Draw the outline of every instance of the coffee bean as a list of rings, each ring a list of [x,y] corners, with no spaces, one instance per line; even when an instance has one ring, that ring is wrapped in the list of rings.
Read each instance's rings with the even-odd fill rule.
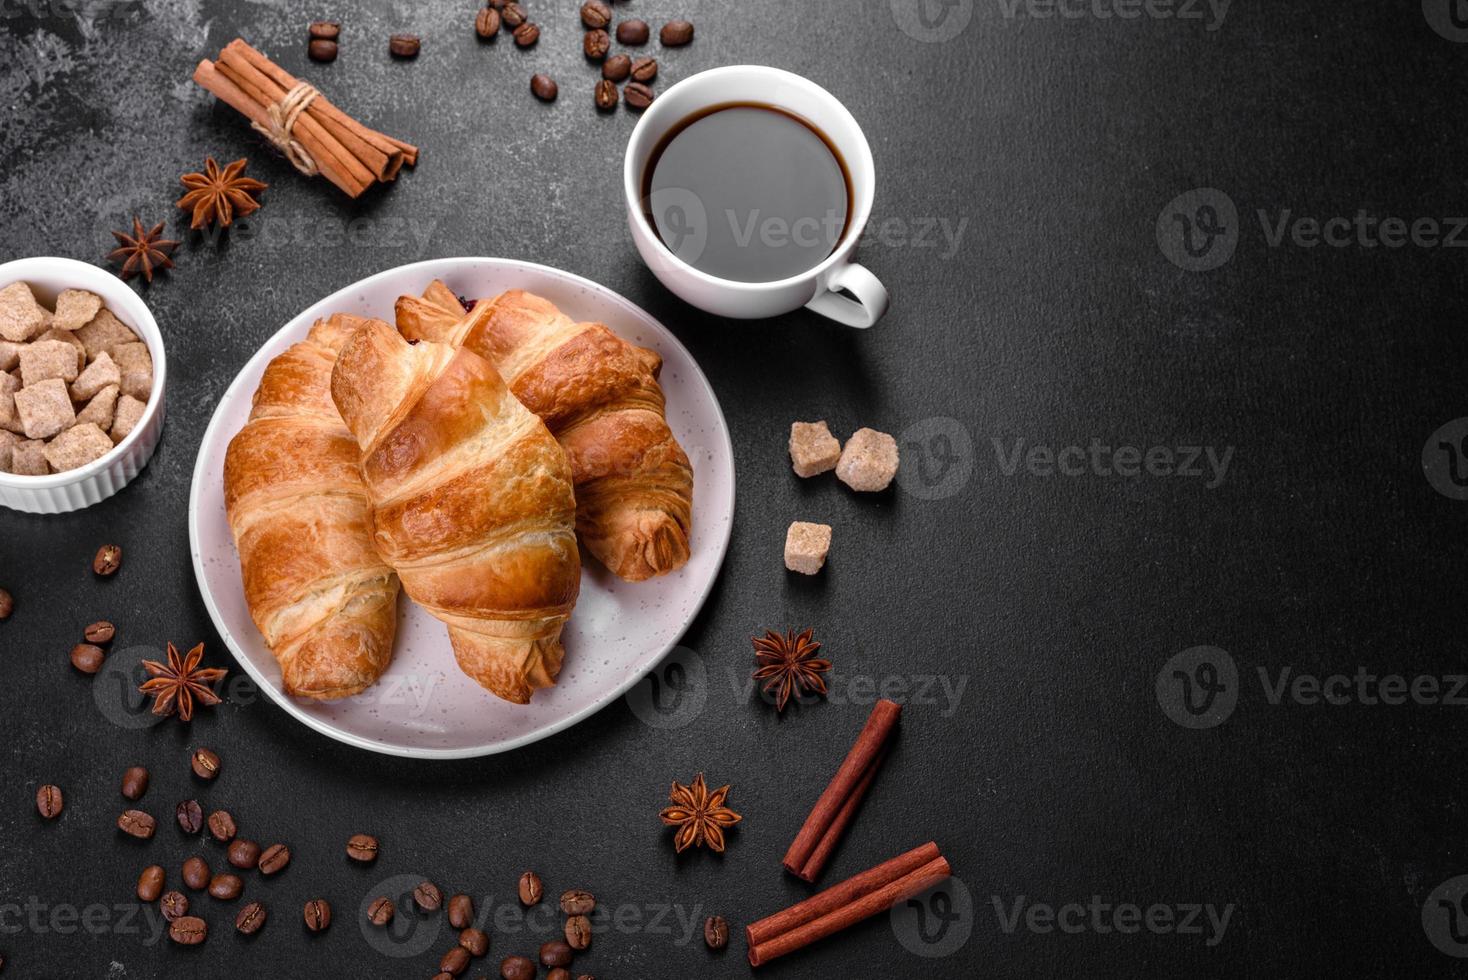
[[[727,946],[729,935],[729,928],[726,919],[718,914],[707,918],[704,924],[704,936],[707,946],[713,950],[720,950]]]
[[[208,885],[209,894],[214,898],[225,901],[232,901],[238,898],[242,892],[243,882],[238,876],[227,873],[214,874]]]
[[[237,915],[235,922],[235,926],[238,932],[245,935],[252,935],[256,933],[265,925],[268,915],[266,907],[260,901],[252,901],[244,906]]]
[[[309,38],[335,41],[339,38],[340,30],[340,23],[329,21],[315,21],[309,25]]]
[[[145,795],[149,781],[149,771],[144,767],[129,767],[124,773],[120,788],[121,793],[126,799],[135,801]]]
[[[457,976],[466,970],[470,961],[470,953],[461,946],[455,946],[444,954],[440,961],[439,967],[441,972],[446,973],[452,976]]]
[[[61,790],[55,785],[47,784],[37,788],[36,801],[37,810],[44,819],[51,820],[59,816],[64,807],[64,798]]]
[[[503,980],[534,980],[536,973],[536,968],[534,964],[529,958],[521,956],[513,956],[503,959],[500,967],[500,973]]]
[[[91,644],[83,643],[74,646],[70,653],[70,662],[75,669],[89,675],[95,674],[101,669],[106,653],[99,647]]]
[[[650,57],[644,57],[634,60],[631,67],[631,77],[636,81],[646,83],[653,81],[656,77],[658,69],[658,64],[656,60]]]
[[[420,52],[421,40],[417,35],[400,34],[390,36],[389,50],[391,55],[396,58],[409,59],[416,58]]]
[[[338,55],[338,45],[336,41],[323,39],[313,39],[308,42],[308,57],[312,60],[319,63],[330,63],[335,61]]]
[[[104,577],[111,576],[119,570],[122,558],[122,550],[118,546],[109,544],[103,546],[97,551],[91,567],[96,575]]]
[[[247,870],[256,868],[260,857],[261,849],[257,843],[244,839],[236,839],[231,842],[227,852],[227,859],[229,864],[237,868]]]
[[[139,878],[136,890],[137,898],[144,902],[152,902],[158,900],[162,892],[167,877],[164,868],[159,865],[151,865],[144,869]]]
[[[582,915],[574,915],[567,919],[564,928],[565,941],[575,950],[585,950],[590,946],[592,939],[591,927],[588,919]]]
[[[383,895],[373,900],[367,911],[368,920],[375,926],[385,926],[391,921],[395,913],[395,907],[393,901]]]
[[[692,41],[694,33],[694,27],[692,23],[686,20],[677,19],[666,23],[660,30],[660,41],[664,46],[673,47],[685,45]]]
[[[194,800],[187,800],[177,804],[175,811],[176,819],[183,832],[187,834],[195,834],[199,832],[203,824],[203,813],[200,804]]]
[[[169,928],[169,936],[175,942],[181,945],[197,945],[203,943],[207,937],[207,923],[201,918],[189,916],[184,916],[173,921]]]
[[[459,945],[466,949],[472,956],[481,957],[487,953],[489,945],[489,937],[484,931],[476,928],[465,928],[459,935]]]
[[[597,109],[604,112],[614,109],[618,102],[620,97],[615,83],[607,79],[603,79],[596,84],[594,91],[594,101]]]
[[[509,0],[488,0],[487,6],[501,12]]]
[[[532,906],[540,902],[543,894],[543,888],[540,878],[532,871],[527,870],[520,878],[518,884],[518,892],[521,903],[527,906]]]
[[[156,829],[156,821],[152,816],[142,811],[130,809],[122,813],[118,818],[117,825],[122,831],[136,838],[145,840],[153,837]]]
[[[617,54],[606,59],[602,66],[601,72],[603,77],[615,82],[619,82],[627,78],[630,72],[632,62],[630,57],[625,54]]]
[[[211,874],[207,863],[202,857],[194,856],[186,860],[182,867],[182,880],[187,887],[195,891],[204,889],[210,882]]]
[[[0,587],[0,621],[8,619],[12,613],[14,608],[14,601],[12,595],[6,590]]]
[[[601,0],[587,0],[580,8],[580,16],[583,24],[589,29],[601,29],[607,27],[612,18],[611,8]]]
[[[593,975],[588,975],[585,974],[577,976],[576,980],[597,980]]]
[[[307,927],[312,933],[320,933],[329,927],[331,920],[331,909],[329,903],[323,899],[312,899],[305,903],[304,910],[304,920]]]
[[[441,890],[431,882],[425,880],[415,887],[413,894],[414,900],[420,910],[427,912],[435,911],[441,907],[443,900]]]
[[[97,621],[87,626],[84,631],[84,638],[88,643],[103,645],[111,642],[115,635],[115,627],[109,621]]]
[[[190,904],[188,898],[179,891],[172,890],[162,895],[160,902],[160,910],[166,921],[173,922],[187,914]]]
[[[592,893],[584,890],[574,889],[564,892],[560,898],[559,903],[562,912],[567,915],[588,915],[596,908],[596,902]]]
[[[445,972],[438,972],[430,980],[454,980],[453,975]]]
[[[558,967],[549,970],[546,975],[546,980],[571,980],[571,974],[567,969]]]
[[[346,853],[353,860],[363,863],[371,863],[377,859],[379,851],[379,841],[371,835],[358,833],[351,836],[347,842]]]
[[[531,77],[530,87],[534,96],[542,101],[551,102],[555,100],[558,94],[558,84],[547,75],[538,73]]]
[[[605,30],[593,30],[585,33],[583,39],[583,51],[586,58],[593,60],[599,60],[605,57],[610,49],[611,41],[610,37]]]
[[[221,764],[219,756],[209,749],[201,747],[195,750],[191,758],[191,766],[194,773],[201,778],[207,780],[212,780],[217,777]]]
[[[217,810],[210,814],[208,821],[208,827],[211,835],[217,842],[226,843],[235,837],[237,830],[235,822],[231,814],[223,810]]]
[[[455,894],[448,901],[448,922],[455,929],[467,929],[474,921],[474,907],[472,899],[466,894]]]
[[[527,48],[536,44],[539,40],[540,30],[535,24],[527,22],[514,29],[513,38],[518,47]]]
[[[512,31],[526,22],[527,15],[523,7],[515,2],[508,2],[501,9],[501,17],[504,25]]]
[[[257,866],[260,872],[265,875],[274,875],[286,867],[290,861],[291,855],[289,848],[281,844],[273,844],[264,850],[259,856]]]
[[[623,94],[628,108],[639,111],[646,109],[655,99],[655,93],[651,87],[640,82],[629,82],[625,87]]]
[[[649,28],[645,21],[638,19],[632,19],[619,22],[616,28],[616,39],[622,44],[632,46],[638,46],[646,43],[649,38]]]
[[[542,965],[549,967],[562,967],[570,964],[573,957],[573,952],[569,944],[562,940],[553,940],[542,944],[539,950],[539,958]]]
[[[480,10],[476,16],[475,23],[475,29],[478,36],[485,39],[494,37],[499,31],[501,23],[501,17],[499,12],[493,8],[487,7]]]

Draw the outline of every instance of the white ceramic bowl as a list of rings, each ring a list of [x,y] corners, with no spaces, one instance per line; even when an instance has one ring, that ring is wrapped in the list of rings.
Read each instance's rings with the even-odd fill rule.
[[[153,386],[141,419],[130,434],[107,454],[80,468],[43,476],[26,476],[0,472],[0,505],[30,513],[64,513],[91,506],[115,494],[139,473],[150,459],[160,439],[164,420],[165,356],[162,336],[155,320],[145,304],[129,286],[107,270],[72,259],[52,257],[31,257],[0,265],[0,288],[20,280],[29,283],[41,301],[51,306],[60,292],[69,288],[84,289],[99,295],[112,313],[148,345],[153,365]]]

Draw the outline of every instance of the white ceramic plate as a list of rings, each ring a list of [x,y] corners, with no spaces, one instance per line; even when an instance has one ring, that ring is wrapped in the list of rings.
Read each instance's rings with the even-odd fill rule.
[[[290,714],[333,739],[374,751],[421,758],[461,758],[505,751],[539,740],[578,722],[623,694],[659,662],[685,631],[712,588],[728,546],[734,509],[734,462],[728,429],[712,388],[684,346],[659,322],[624,298],[584,278],[536,264],[493,258],[452,258],[422,262],[382,272],[343,289],[308,308],[278,331],[245,366],[219,403],[202,442],[193,478],[189,517],[191,548],[199,588],[217,629],[241,665]],[[393,303],[400,294],[419,293],[437,277],[461,295],[483,298],[517,286],[548,298],[575,320],[601,321],[625,339],[660,352],[668,422],[693,463],[695,477],[691,560],[678,572],[642,583],[623,583],[586,555],[580,598],[563,636],[567,655],[556,687],[537,691],[530,706],[512,705],[493,696],[458,671],[444,627],[402,595],[394,660],[378,684],[354,698],[322,703],[289,697],[282,691],[280,669],[248,616],[237,556],[223,506],[222,472],[226,446],[247,420],[253,393],[269,360],[305,336],[314,320],[338,311],[393,320]]]

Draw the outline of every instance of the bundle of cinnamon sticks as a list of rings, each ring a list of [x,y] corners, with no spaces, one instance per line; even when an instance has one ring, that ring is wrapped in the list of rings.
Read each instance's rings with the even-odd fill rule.
[[[305,85],[241,39],[235,39],[220,52],[217,61],[201,60],[193,75],[193,80],[242,114],[284,152],[296,168],[309,175],[319,172],[353,199],[375,183],[394,180],[403,164],[416,165],[418,147],[368,128],[341,111],[313,86]]]

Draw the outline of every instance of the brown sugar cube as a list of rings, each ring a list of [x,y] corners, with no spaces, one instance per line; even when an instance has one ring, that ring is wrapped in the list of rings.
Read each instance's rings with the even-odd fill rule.
[[[111,438],[114,444],[120,443],[135,427],[143,414],[145,403],[127,394],[123,394],[117,401],[114,418],[110,432]]]
[[[65,382],[75,381],[78,376],[78,366],[75,352],[69,344],[52,340],[30,344],[20,352],[20,370],[23,387],[28,388],[48,379],[59,379]]]
[[[95,294],[84,290],[70,289],[61,292],[56,300],[52,324],[54,328],[66,331],[76,331],[92,320],[102,308],[102,299]]]
[[[861,428],[848,439],[836,468],[836,476],[854,490],[871,492],[885,490],[895,475],[899,464],[898,445],[891,435],[867,428]]]
[[[12,448],[11,467],[10,472],[16,475],[45,475],[49,472],[47,462],[44,454],[45,444],[42,440],[27,440],[18,442]]]
[[[119,398],[120,388],[114,384],[103,388],[92,397],[77,415],[76,425],[89,423],[94,424],[105,431],[109,431],[114,421],[115,409]]]
[[[36,338],[33,343],[45,341],[62,341],[73,347],[76,352],[79,370],[86,365],[86,354],[84,345],[76,337],[74,333],[52,327]]]
[[[37,302],[27,283],[15,282],[0,289],[0,339],[17,343],[25,341],[44,331],[50,324],[51,314]]]
[[[20,352],[24,345],[6,340],[0,340],[0,372],[9,372],[18,366]]]
[[[85,401],[91,398],[104,388],[110,386],[118,386],[121,382],[121,371],[108,354],[104,352],[81,372],[70,387],[70,394],[74,401]]]
[[[0,472],[11,472],[11,464],[13,448],[20,440],[16,434],[6,430],[0,430]]]
[[[804,478],[827,472],[836,466],[841,453],[841,446],[838,440],[831,434],[825,421],[792,423],[789,444],[789,450],[795,473]]]
[[[117,345],[137,341],[137,336],[108,310],[103,307],[91,321],[76,331],[76,336],[84,345],[88,361],[94,360],[104,351]]]
[[[106,352],[117,365],[121,373],[120,387],[123,393],[146,402],[151,392],[152,382],[152,360],[146,344],[139,342],[132,342],[113,346]]]
[[[787,532],[784,555],[787,570],[809,575],[817,574],[824,565],[832,540],[832,529],[830,525],[796,521],[791,524]]]
[[[12,374],[6,373],[0,373],[0,429],[20,434],[23,430],[13,396],[21,387],[19,378]]]
[[[75,415],[65,382],[59,378],[51,378],[32,385],[25,386],[14,394],[15,403],[25,435],[30,439],[47,439],[67,429],[74,423]]]
[[[54,472],[61,472],[82,466],[104,455],[115,447],[107,434],[95,424],[88,423],[72,426],[45,445],[44,452],[46,460]]]

